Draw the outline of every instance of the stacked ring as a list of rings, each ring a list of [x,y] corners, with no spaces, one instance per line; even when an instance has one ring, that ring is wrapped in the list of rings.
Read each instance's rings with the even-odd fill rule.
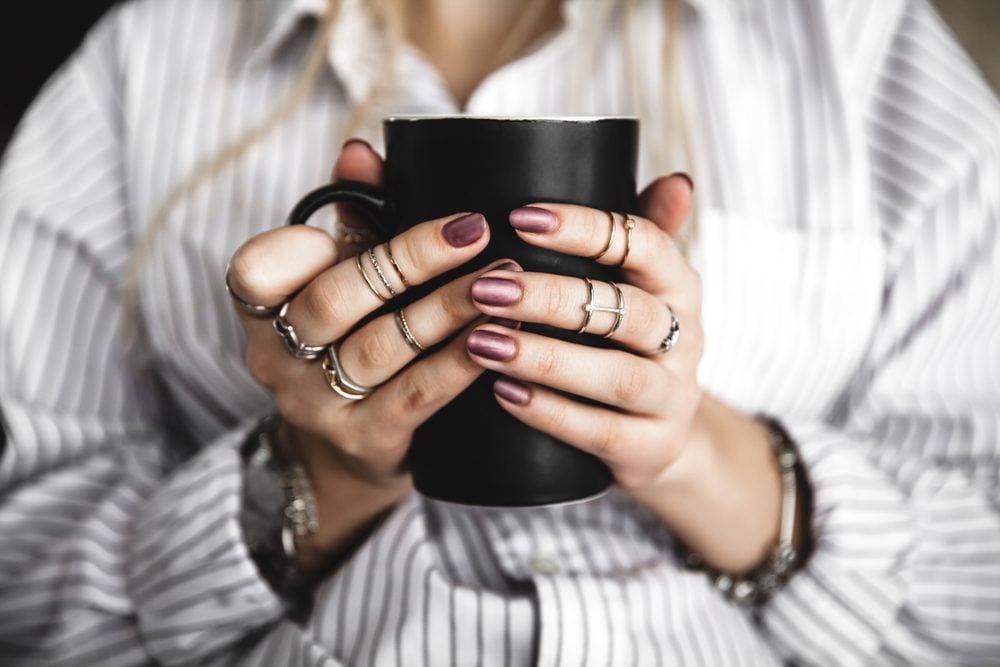
[[[577,333],[586,333],[591,321],[594,312],[611,312],[616,314],[616,318],[610,330],[602,336],[608,340],[617,332],[623,322],[626,311],[625,304],[624,295],[620,287],[614,282],[608,280],[608,284],[615,290],[617,301],[617,305],[613,307],[599,306],[594,303],[595,293],[592,279],[584,277],[588,292],[588,301],[583,307],[585,312],[584,321]]]
[[[426,351],[426,348],[415,338],[410,329],[402,309],[395,310],[395,319],[397,326],[407,343],[418,355]]]
[[[360,386],[348,378],[341,367],[338,355],[339,349],[339,343],[327,347],[322,366],[327,383],[337,394],[346,399],[355,401],[365,399],[375,388]]]
[[[274,329],[278,333],[290,354],[297,359],[313,360],[319,357],[327,349],[328,345],[309,345],[301,342],[293,326],[286,320],[287,310],[291,301],[286,301],[281,307],[273,322]]]

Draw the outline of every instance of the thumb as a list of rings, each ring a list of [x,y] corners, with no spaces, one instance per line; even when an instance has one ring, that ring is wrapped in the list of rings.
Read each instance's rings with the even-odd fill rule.
[[[649,219],[672,238],[677,238],[686,222],[693,198],[693,182],[690,176],[683,172],[677,172],[668,176],[661,177],[653,181],[639,196],[640,211],[643,216]]]
[[[382,184],[383,174],[383,160],[365,140],[352,138],[344,144],[332,171],[332,181],[356,181],[378,186]],[[337,239],[342,251],[340,257],[346,257],[369,245],[377,239],[373,236],[370,221],[355,208],[339,202],[335,206],[342,230],[346,230],[347,234],[343,236],[338,235]]]

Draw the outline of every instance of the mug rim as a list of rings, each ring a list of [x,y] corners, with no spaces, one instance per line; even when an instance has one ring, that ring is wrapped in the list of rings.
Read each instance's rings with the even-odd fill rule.
[[[536,116],[514,115],[507,116],[491,115],[432,114],[394,114],[383,118],[383,123],[408,122],[438,120],[461,121],[467,120],[474,121],[501,121],[526,122],[577,123],[586,123],[615,120],[628,121],[639,121],[640,117],[633,115],[585,115],[553,116]]]

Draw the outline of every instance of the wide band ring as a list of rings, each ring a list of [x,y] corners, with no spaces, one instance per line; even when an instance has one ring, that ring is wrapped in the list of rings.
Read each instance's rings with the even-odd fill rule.
[[[603,335],[603,338],[611,338],[619,329],[624,319],[626,312],[624,295],[620,287],[614,281],[606,281],[616,293],[617,305],[613,307],[599,306],[595,304],[595,293],[593,282],[590,278],[584,277],[588,292],[588,301],[583,307],[585,312],[583,324],[577,333],[586,333],[591,321],[594,312],[611,312],[616,314],[615,320],[610,330]]]
[[[281,338],[288,352],[297,359],[314,360],[326,351],[328,345],[309,345],[301,342],[293,326],[286,320],[287,310],[291,301],[286,301],[280,308],[277,315],[273,321],[274,328]]]
[[[231,286],[230,277],[231,266],[227,264],[224,281],[226,290],[233,302],[237,304],[240,308],[250,315],[256,317],[270,317],[275,315],[279,311],[280,307],[270,306],[263,306],[249,303],[237,294]]]
[[[374,387],[364,387],[350,380],[344,372],[339,359],[339,343],[335,343],[326,349],[322,365],[323,370],[327,383],[337,394],[346,399],[355,401],[364,399],[373,392]]]
[[[642,356],[654,356],[667,353],[675,346],[679,338],[680,328],[679,322],[669,305],[666,305],[671,319],[670,329],[667,334],[656,349]]]
[[[395,310],[395,321],[400,332],[412,350],[418,354],[418,355],[426,351],[426,347],[421,344],[414,336],[409,326],[402,309]]]

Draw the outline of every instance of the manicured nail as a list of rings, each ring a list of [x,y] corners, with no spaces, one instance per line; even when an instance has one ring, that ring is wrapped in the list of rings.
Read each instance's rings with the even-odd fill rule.
[[[694,190],[694,182],[692,178],[688,173],[684,172],[677,172],[673,175],[679,176],[686,180],[689,186],[692,191]]]
[[[516,262],[512,260],[509,260],[504,263],[495,267],[490,270],[502,270],[522,272],[523,268]]]
[[[552,231],[558,226],[558,218],[554,213],[548,210],[536,207],[523,207],[512,210],[509,216],[509,222],[516,230],[532,233],[543,233]]]
[[[487,227],[487,221],[481,213],[468,213],[449,222],[442,229],[442,234],[447,243],[454,247],[462,247],[472,244],[483,236]]]
[[[516,355],[516,343],[511,337],[491,331],[478,330],[471,333],[467,341],[467,348],[470,353],[495,361],[508,361]]]
[[[489,317],[487,322],[511,329],[520,330],[521,322],[507,318],[497,317]]]
[[[478,279],[472,284],[471,293],[474,300],[482,304],[496,306],[509,306],[515,304],[521,299],[523,292],[519,284],[514,281],[502,278],[484,277]]]
[[[529,403],[531,396],[531,391],[529,387],[523,384],[507,378],[497,378],[493,385],[494,391],[498,396],[516,405],[522,406]]]
[[[373,150],[370,143],[362,138],[357,137],[353,137],[346,140],[341,149],[342,151],[350,145],[355,143],[360,144],[368,148]]]

